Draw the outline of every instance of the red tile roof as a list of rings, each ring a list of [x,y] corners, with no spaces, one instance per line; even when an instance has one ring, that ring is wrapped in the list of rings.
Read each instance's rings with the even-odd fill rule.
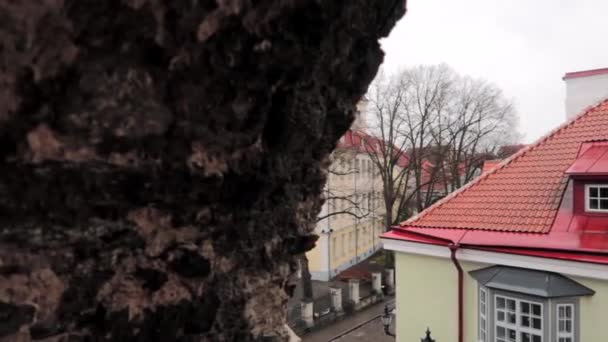
[[[471,182],[401,225],[414,228],[454,228],[459,229],[538,233],[546,233],[550,230],[559,208],[568,177],[565,172],[577,158],[581,145],[585,142],[608,139],[608,99],[578,116],[535,143],[520,151],[491,171],[483,174]]]

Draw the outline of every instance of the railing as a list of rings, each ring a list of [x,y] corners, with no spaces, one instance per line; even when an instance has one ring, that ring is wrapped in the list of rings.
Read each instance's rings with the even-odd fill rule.
[[[349,289],[347,283],[342,286],[341,297],[342,309],[338,312],[332,307],[333,302],[331,293],[318,297],[313,300],[313,317],[310,318],[302,317],[302,309],[301,305],[294,305],[287,308],[287,323],[296,333],[301,334],[314,329],[315,330],[328,325],[363,308],[382,301],[384,297],[381,293],[375,293],[372,289],[372,285],[370,281],[361,280],[359,283],[359,299],[356,304],[350,300]]]

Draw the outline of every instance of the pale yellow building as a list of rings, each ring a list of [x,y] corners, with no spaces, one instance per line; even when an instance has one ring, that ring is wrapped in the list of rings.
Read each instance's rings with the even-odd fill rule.
[[[369,137],[366,133],[365,119],[361,116],[364,110],[360,108],[358,117],[351,129],[341,138],[337,148],[331,156],[332,162],[325,190],[326,201],[319,216],[315,231],[319,238],[315,248],[308,252],[309,268],[312,278],[316,280],[329,280],[341,271],[367,258],[380,249],[381,245],[378,237],[384,230],[384,204],[382,200],[382,183],[372,159],[366,150],[364,140]]]
[[[307,253],[312,278],[316,280],[328,280],[341,271],[367,258],[380,248],[380,242],[378,237],[384,230],[384,205],[381,201],[382,195],[382,183],[373,162],[368,154],[354,145],[352,141],[358,141],[358,133],[350,130],[341,140],[340,145],[332,155],[333,160],[325,190],[326,201],[320,214],[320,219],[317,223],[316,232],[319,237],[316,247]]]

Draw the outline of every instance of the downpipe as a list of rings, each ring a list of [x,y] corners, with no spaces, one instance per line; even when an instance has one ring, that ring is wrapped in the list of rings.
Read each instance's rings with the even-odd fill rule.
[[[451,244],[448,246],[451,252],[451,259],[457,271],[458,275],[458,342],[464,342],[463,336],[463,322],[464,318],[463,313],[463,299],[464,293],[463,274],[463,270],[459,262],[456,257],[456,253],[460,246],[461,245],[457,244]]]

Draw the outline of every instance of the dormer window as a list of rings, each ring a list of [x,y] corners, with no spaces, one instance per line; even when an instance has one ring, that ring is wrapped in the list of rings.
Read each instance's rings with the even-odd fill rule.
[[[570,177],[573,182],[574,198],[573,208],[575,213],[579,215],[598,216],[605,216],[608,212],[608,141],[596,141],[594,142],[585,142],[581,146],[577,157],[565,173]]]
[[[608,213],[608,184],[586,184],[585,187],[586,207],[586,211],[591,212],[603,212]]]

